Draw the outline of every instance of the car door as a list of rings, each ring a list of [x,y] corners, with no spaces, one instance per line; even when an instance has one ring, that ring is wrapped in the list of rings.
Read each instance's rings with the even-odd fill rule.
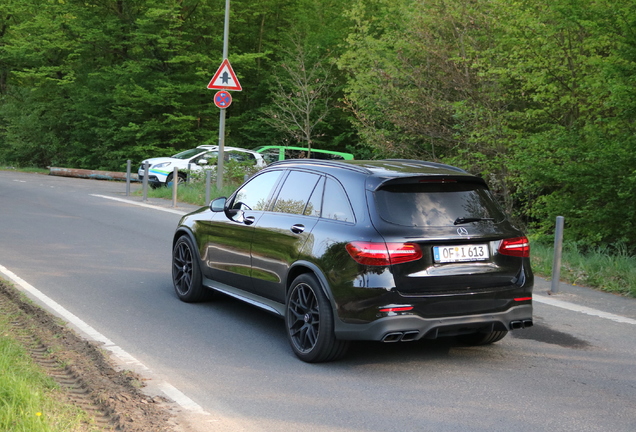
[[[252,291],[251,274],[251,244],[255,226],[263,214],[269,203],[283,171],[275,170],[256,175],[229,198],[226,212],[214,213],[211,219],[200,221],[196,231],[205,238],[205,253],[202,259],[204,263],[204,272],[207,278],[244,290]]]
[[[320,174],[302,171],[290,171],[277,195],[270,211],[264,212],[255,224],[255,229],[252,239],[252,275],[254,292],[262,296],[279,302],[284,303],[286,292],[285,287],[286,277],[290,267],[297,259],[302,249],[311,238],[311,233],[318,220],[322,199],[324,179]]]

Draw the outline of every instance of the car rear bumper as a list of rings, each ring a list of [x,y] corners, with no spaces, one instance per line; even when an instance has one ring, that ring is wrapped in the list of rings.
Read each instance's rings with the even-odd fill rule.
[[[338,339],[347,340],[366,340],[390,342],[419,340],[423,338],[430,339],[478,332],[505,331],[532,326],[532,304],[524,304],[512,307],[506,311],[473,315],[431,318],[426,318],[413,314],[405,313],[384,317],[368,323],[353,324],[344,322],[338,319],[335,320],[335,334]]]

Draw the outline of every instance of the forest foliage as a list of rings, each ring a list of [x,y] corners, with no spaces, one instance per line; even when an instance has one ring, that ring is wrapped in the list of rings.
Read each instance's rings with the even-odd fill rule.
[[[556,215],[566,216],[567,236],[584,248],[600,246],[636,251],[636,3],[627,0],[231,0],[229,58],[243,88],[227,111],[227,145],[249,148],[270,144],[307,144],[319,148],[353,152],[359,159],[392,157],[425,159],[453,164],[485,177],[510,214],[540,237],[551,233]],[[53,166],[121,170],[129,159],[137,162],[146,157],[164,155],[218,140],[218,111],[206,86],[222,60],[224,0],[3,0],[0,6],[0,162],[28,166]]]

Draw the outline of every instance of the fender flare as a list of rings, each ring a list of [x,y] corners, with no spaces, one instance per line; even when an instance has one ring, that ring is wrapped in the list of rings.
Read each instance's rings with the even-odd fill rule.
[[[197,241],[192,231],[188,228],[184,226],[180,226],[175,232],[172,243],[172,250],[174,250],[174,247],[178,239],[184,235],[188,237],[194,247],[196,251],[197,257],[200,263],[202,261]]]
[[[299,267],[303,267],[308,269],[315,275],[319,282],[323,292],[329,300],[333,307],[335,307],[333,296],[331,292],[329,284],[321,269],[315,264],[311,262],[305,260],[297,261],[291,265],[287,274],[289,278],[289,274],[293,274],[295,269]],[[288,288],[293,280],[285,280],[286,287]],[[300,273],[306,273],[305,271]]]

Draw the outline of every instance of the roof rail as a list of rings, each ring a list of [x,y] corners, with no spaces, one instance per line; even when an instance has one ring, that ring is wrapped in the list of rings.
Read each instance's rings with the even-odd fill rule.
[[[468,174],[468,172],[460,168],[450,165],[434,162],[420,160],[406,159],[400,159],[394,158],[392,159],[383,159],[387,161],[404,162],[418,165],[423,166],[439,168],[447,169],[452,170],[457,172],[466,173]]]
[[[360,160],[352,160],[348,161],[342,160],[303,159],[302,159],[285,159],[287,160],[277,161],[270,164],[267,166],[272,166],[296,164],[306,165],[329,166],[336,168],[346,169],[364,174],[371,174],[374,172],[362,164],[368,161]],[[406,163],[422,167],[445,169],[464,174],[471,174],[460,168],[450,165],[433,162],[409,159],[395,159],[386,159],[371,161],[369,162],[395,162]]]
[[[279,161],[273,162],[268,165],[268,167],[281,165],[298,164],[307,165],[328,166],[332,166],[338,168],[346,169],[366,174],[371,174],[370,170],[361,166],[350,163],[351,161],[340,160],[306,159],[286,159]]]

